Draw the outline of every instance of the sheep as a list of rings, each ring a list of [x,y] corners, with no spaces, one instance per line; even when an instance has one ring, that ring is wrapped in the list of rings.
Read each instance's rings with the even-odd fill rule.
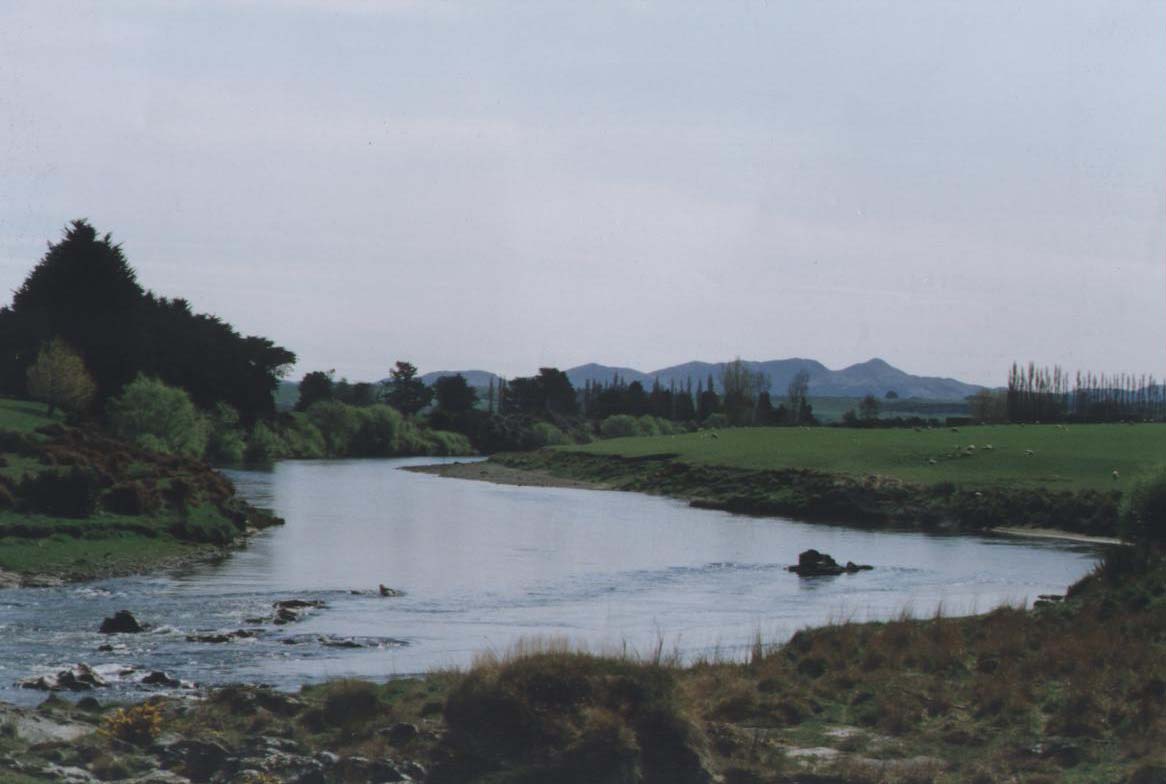
[[[991,444],[985,444],[984,449],[989,451],[993,450],[993,445]]]
[[[1119,472],[1116,468],[1112,472],[1112,477],[1115,481],[1119,479]]]
[[[933,458],[929,458],[928,463],[931,465],[935,465],[937,464],[937,460]]]
[[[1035,453],[1033,449],[1026,449],[1025,451],[1025,455],[1028,456],[1033,456]]]

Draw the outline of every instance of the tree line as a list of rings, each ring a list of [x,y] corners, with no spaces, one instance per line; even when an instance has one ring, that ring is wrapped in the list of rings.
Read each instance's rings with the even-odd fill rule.
[[[1110,374],[1078,371],[1071,376],[1059,366],[1042,367],[1030,362],[1024,366],[1014,363],[1010,368],[1003,406],[1007,420],[1013,422],[1087,422],[1166,421],[1166,387],[1151,375],[1122,373]]]

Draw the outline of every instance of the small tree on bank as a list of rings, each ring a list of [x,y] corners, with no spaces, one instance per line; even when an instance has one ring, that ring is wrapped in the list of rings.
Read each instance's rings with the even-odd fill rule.
[[[56,338],[41,348],[35,361],[27,370],[27,385],[29,397],[47,404],[47,412],[50,417],[58,407],[73,412],[84,410],[92,401],[96,392],[96,386],[80,356],[62,339]]]
[[[167,385],[160,380],[139,375],[134,381],[127,385],[122,394],[111,401],[109,408],[110,424],[114,434],[145,447],[157,451],[199,456],[203,454],[207,445],[208,429],[205,421],[199,414],[185,390]]]

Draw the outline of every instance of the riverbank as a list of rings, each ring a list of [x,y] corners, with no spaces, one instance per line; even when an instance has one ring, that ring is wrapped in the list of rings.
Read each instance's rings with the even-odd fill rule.
[[[144,450],[95,430],[72,428],[38,415],[29,403],[5,400],[0,407],[0,587],[55,584],[149,572],[214,559],[239,546],[255,531],[283,522],[276,517],[239,500],[230,481],[202,461]]]
[[[555,641],[532,642],[507,654],[481,656],[473,668],[378,684],[346,679],[288,694],[249,685],[214,689],[193,700],[166,692],[135,706],[106,706],[91,698],[75,704],[52,698],[34,711],[0,707],[0,768],[2,781],[281,782],[427,781],[432,782],[725,782],[757,784],[804,782],[1153,782],[1166,770],[1160,740],[1166,727],[1166,567],[1128,550],[1129,556],[1114,557],[1056,601],[1045,599],[1035,610],[999,609],[982,616],[831,625],[801,632],[783,646],[757,644],[748,662],[709,661],[682,668],[660,650],[642,655],[595,655]]]
[[[803,469],[760,470],[698,464],[681,461],[674,453],[633,457],[568,450],[541,450],[537,452],[499,454],[482,463],[429,466],[416,469],[441,476],[513,484],[622,490],[669,496],[687,501],[693,506],[754,515],[786,517],[820,523],[838,523],[862,527],[907,528],[988,531],[1007,520],[1009,530],[1056,532],[1061,537],[1097,537],[1102,544],[1116,536],[1119,494],[1088,489],[1079,491],[997,486],[964,489],[949,483],[921,485],[875,475],[860,478]]]

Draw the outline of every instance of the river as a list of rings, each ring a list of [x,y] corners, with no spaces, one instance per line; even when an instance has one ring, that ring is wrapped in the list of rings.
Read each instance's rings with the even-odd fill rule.
[[[1004,603],[1030,602],[1042,593],[1059,593],[1090,570],[1097,553],[1091,546],[1052,541],[861,530],[694,509],[674,500],[628,493],[506,486],[442,478],[397,469],[434,459],[283,462],[268,471],[229,471],[244,497],[285,517],[288,524],[256,535],[247,548],[221,561],[167,574],[60,587],[0,591],[0,700],[28,703],[43,699],[43,693],[17,688],[16,681],[80,662],[92,664],[114,684],[100,698],[139,697],[149,689],[136,681],[153,669],[199,684],[245,681],[292,689],[301,683],[343,676],[386,678],[469,664],[478,651],[505,651],[524,638],[562,638],[597,650],[632,650],[648,656],[658,645],[683,657],[741,657],[757,635],[778,643],[799,629],[832,621],[982,612]],[[804,580],[784,569],[810,547],[876,567],[872,572]],[[272,617],[272,602],[290,597],[326,602],[299,622],[278,627],[255,619]],[[96,633],[101,619],[124,607],[153,628],[144,634],[109,637]],[[188,641],[187,635],[255,628],[256,636],[219,644]],[[399,598],[381,598],[379,583],[404,592]]]

